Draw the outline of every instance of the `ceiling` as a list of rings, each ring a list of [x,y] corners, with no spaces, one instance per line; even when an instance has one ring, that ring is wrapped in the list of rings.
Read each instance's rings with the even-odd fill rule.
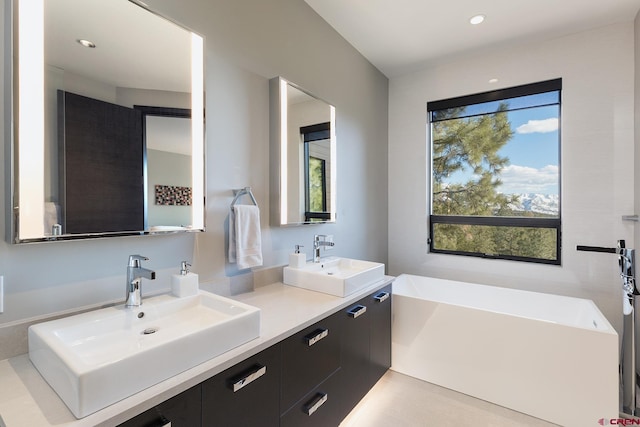
[[[180,92],[191,92],[191,32],[129,1],[81,0],[56,0],[45,2],[45,61],[47,65],[73,75],[80,76],[115,87],[162,90]],[[96,44],[95,49],[88,49],[77,43],[76,39],[86,39]]]
[[[453,0],[448,2],[426,0],[304,0],[328,23],[373,64],[388,77],[398,76],[429,65],[493,47],[525,42],[555,38],[624,21],[633,21],[640,8],[640,0]],[[477,14],[486,15],[485,21],[479,25],[471,25],[468,19]]]

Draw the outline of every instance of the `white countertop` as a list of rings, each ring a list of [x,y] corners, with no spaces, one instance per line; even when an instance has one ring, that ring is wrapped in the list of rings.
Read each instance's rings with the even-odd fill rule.
[[[260,337],[120,401],[82,419],[76,419],[55,392],[45,381],[31,363],[27,354],[0,361],[0,427],[67,426],[79,427],[88,426],[115,426],[201,382],[311,325],[317,321],[345,307],[390,283],[394,278],[387,276],[384,280],[343,298],[306,290],[278,283],[257,288],[255,291],[231,297],[236,300],[261,308],[261,328]]]

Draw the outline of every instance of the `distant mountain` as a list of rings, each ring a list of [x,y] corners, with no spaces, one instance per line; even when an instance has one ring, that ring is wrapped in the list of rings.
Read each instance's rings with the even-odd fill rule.
[[[545,194],[527,193],[518,194],[520,203],[511,205],[512,209],[520,211],[530,211],[543,214],[556,215],[559,213],[559,196],[556,194],[549,195]]]

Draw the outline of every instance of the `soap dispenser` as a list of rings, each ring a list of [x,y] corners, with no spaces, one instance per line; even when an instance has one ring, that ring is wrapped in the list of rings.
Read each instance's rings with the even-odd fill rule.
[[[304,246],[300,245],[295,245],[295,252],[290,254],[289,257],[289,266],[295,268],[303,268],[306,263],[306,255],[303,251],[301,254],[300,249]]]
[[[181,266],[180,273],[172,275],[172,293],[178,297],[183,297],[197,295],[199,288],[199,282],[198,275],[189,271],[190,264],[186,261],[182,261]]]

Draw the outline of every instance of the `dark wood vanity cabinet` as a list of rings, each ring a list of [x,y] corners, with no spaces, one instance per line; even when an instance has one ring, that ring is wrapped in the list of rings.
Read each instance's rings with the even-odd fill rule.
[[[337,426],[344,419],[344,402],[341,400],[344,394],[342,390],[342,369],[338,369],[318,385],[312,389],[290,408],[283,413],[280,422],[280,427],[324,427]]]
[[[342,407],[340,386],[341,342],[342,330],[341,313],[336,313],[324,319],[288,338],[281,343],[282,353],[281,426],[315,426],[324,427],[338,424],[342,418]]]
[[[119,427],[162,427],[166,426],[177,427],[196,427],[201,425],[201,385],[197,385],[166,401],[119,425]]]
[[[315,387],[325,380],[340,367],[341,325],[340,316],[336,313],[286,339],[281,343],[282,349],[282,378],[281,401],[281,413],[287,410]]]
[[[279,423],[279,398],[281,375],[280,344],[277,344],[239,363],[208,380],[202,383],[202,425],[208,427],[254,426],[267,427],[277,427]]]
[[[384,374],[391,366],[391,347],[392,343],[391,330],[392,302],[392,285],[388,285],[382,289],[370,295],[366,298],[369,302],[370,312],[370,328],[371,332],[370,339],[370,387],[372,387]]]
[[[287,426],[323,427],[337,426],[391,365],[391,285],[384,288],[329,316],[171,399],[124,423],[121,427],[150,427],[163,426],[170,422],[172,427],[214,427]]]
[[[350,412],[391,365],[391,285],[369,295],[348,307],[342,311],[342,343],[341,347],[342,387],[344,407],[343,411],[345,416]]]
[[[352,305],[342,312],[342,346],[341,365],[343,369],[342,382],[344,416],[354,407],[370,388],[369,374],[370,370],[370,312],[369,301],[365,298]]]
[[[388,285],[282,342],[283,358],[283,374],[281,407],[282,411],[281,426],[336,426],[350,412],[391,365],[391,285]],[[309,346],[304,343],[310,340],[314,344]],[[290,406],[295,399],[295,404]]]

